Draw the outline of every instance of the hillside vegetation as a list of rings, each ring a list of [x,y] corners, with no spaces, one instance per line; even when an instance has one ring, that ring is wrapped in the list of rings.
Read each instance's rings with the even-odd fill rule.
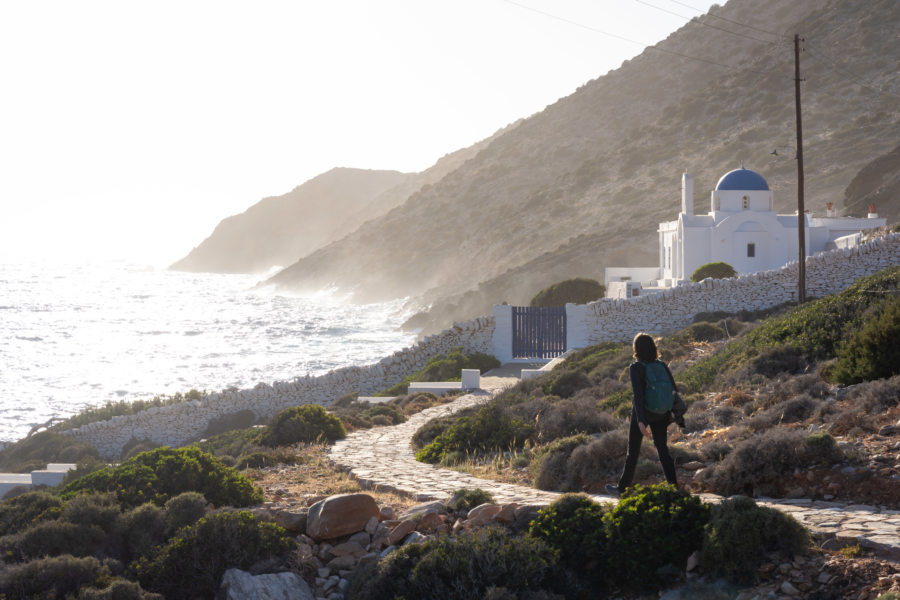
[[[807,208],[823,215],[826,201],[833,201],[840,212],[861,214],[857,205],[843,206],[844,191],[861,168],[895,148],[900,126],[896,100],[900,46],[895,43],[900,14],[893,0],[818,1],[733,0],[686,25],[655,46],[496,137],[474,157],[383,216],[360,227],[352,235],[320,249],[273,277],[270,282],[289,288],[317,288],[334,283],[364,301],[413,295],[421,306],[431,306],[431,316],[415,322],[427,330],[444,329],[452,320],[487,314],[495,301],[524,304],[539,290],[568,276],[602,279],[604,266],[644,266],[656,263],[657,223],[673,218],[680,207],[680,174],[687,169],[696,179],[696,212],[706,210],[706,194],[722,174],[743,164],[764,174],[775,194],[779,211],[793,210],[797,167],[785,146],[792,145],[794,117],[792,36],[796,31],[807,39],[803,57],[806,188]],[[416,237],[413,252],[405,241],[413,230],[436,234]],[[738,27],[716,17],[747,24],[778,36]],[[727,34],[720,29],[736,29],[754,39]],[[888,197],[883,204],[888,215],[897,199]],[[686,59],[678,55],[695,56],[714,63]]]
[[[670,364],[688,408],[685,430],[672,433],[672,451],[679,469],[679,479],[695,490],[731,494],[833,498],[900,507],[900,464],[895,451],[900,431],[900,363],[896,358],[895,332],[900,331],[900,302],[893,296],[900,285],[900,266],[860,280],[844,292],[791,308],[772,309],[773,314],[699,315],[700,322],[659,341],[662,358]],[[487,466],[488,475],[559,491],[600,491],[617,480],[624,461],[631,396],[627,368],[632,360],[630,345],[610,342],[579,350],[542,378],[522,382],[485,405],[426,425],[415,435],[419,460],[447,465],[464,464],[468,470]],[[645,443],[637,480],[652,483],[663,478],[651,446]]]

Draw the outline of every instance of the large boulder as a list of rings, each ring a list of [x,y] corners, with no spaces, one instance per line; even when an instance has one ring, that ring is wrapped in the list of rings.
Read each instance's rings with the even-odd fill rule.
[[[366,494],[342,494],[329,497],[316,503],[310,507],[307,519],[306,534],[317,541],[331,539],[355,533],[363,530],[370,518],[380,516],[380,510],[374,499]]]
[[[233,568],[227,570],[224,575],[215,600],[246,600],[251,598],[257,600],[315,600],[315,596],[309,586],[303,579],[293,572],[287,572],[264,574],[255,576],[239,569]]]

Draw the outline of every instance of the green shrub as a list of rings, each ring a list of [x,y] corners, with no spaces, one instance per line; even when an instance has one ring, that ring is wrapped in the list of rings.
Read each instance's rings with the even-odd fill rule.
[[[837,362],[832,373],[834,380],[843,384],[850,384],[890,377],[900,373],[900,345],[896,342],[900,334],[900,299],[888,297],[878,315],[868,320],[860,330],[856,332],[838,354]]]
[[[28,472],[38,469],[44,469],[48,463],[77,463],[88,458],[97,458],[98,454],[95,448],[86,443],[78,441],[69,436],[51,431],[43,431],[25,438],[3,449],[0,453],[0,471],[11,472]]]
[[[601,581],[604,577],[605,550],[606,542],[603,518],[605,512],[604,507],[586,496],[578,494],[565,494],[546,507],[540,510],[536,519],[530,524],[529,534],[542,540],[560,552],[560,559],[579,574],[595,581]]]
[[[198,441],[192,444],[203,451],[218,457],[223,456],[229,456],[233,457],[251,453],[264,449],[256,441],[262,428],[249,428],[247,429],[233,430]]]
[[[60,515],[60,519],[67,522],[82,525],[96,526],[108,533],[114,531],[116,523],[122,511],[114,493],[101,493],[84,493],[71,498],[64,506]]]
[[[164,505],[165,517],[169,535],[186,526],[192,525],[206,514],[208,503],[204,496],[197,492],[185,492],[168,500]]]
[[[80,557],[93,555],[109,544],[109,536],[97,525],[83,525],[57,520],[41,522],[18,533],[0,538],[0,555],[15,562],[20,562],[47,556],[56,556],[66,554]]]
[[[530,536],[518,537],[512,535],[502,528],[485,528],[464,533],[455,538],[442,536],[417,544],[410,544],[397,549],[382,560],[356,570],[347,600],[380,600],[388,598],[404,598],[422,600],[458,600],[483,599],[490,588],[503,588],[517,597],[526,591],[551,590],[557,585],[557,552],[541,541]]]
[[[406,418],[402,411],[395,405],[386,403],[379,403],[363,411],[362,416],[373,420],[379,416],[388,418],[388,425],[394,425],[406,422]]]
[[[755,583],[758,567],[773,553],[778,553],[781,559],[790,560],[794,555],[803,553],[811,545],[811,538],[807,530],[792,517],[772,508],[758,506],[752,499],[738,495],[713,507],[710,520],[705,529],[702,550],[701,563],[706,572],[725,577],[736,583],[748,585]]]
[[[152,450],[161,446],[161,444],[146,439],[144,440],[138,440],[133,438],[124,445],[120,454],[120,460],[127,460],[143,452]]]
[[[736,277],[737,273],[733,267],[727,263],[723,262],[711,262],[698,267],[691,276],[691,282],[699,282],[706,278],[721,279]]]
[[[566,464],[570,456],[576,448],[590,443],[593,439],[587,434],[578,434],[557,439],[538,449],[531,463],[531,469],[536,488],[546,490],[562,490],[567,475]]]
[[[482,373],[500,366],[501,362],[493,356],[477,352],[464,355],[462,348],[456,348],[446,355],[437,356],[430,359],[423,369],[407,377],[401,382],[379,393],[378,396],[399,396],[407,394],[410,382],[446,381],[458,381],[461,377],[461,369],[477,369]]]
[[[229,414],[210,420],[204,433],[204,437],[211,437],[235,430],[242,430],[251,427],[256,421],[256,415],[252,410],[244,409],[233,413]]]
[[[162,595],[148,592],[144,590],[135,582],[120,579],[116,579],[107,587],[100,589],[91,587],[87,588],[82,588],[79,593],[78,600],[165,600]]]
[[[495,503],[494,497],[488,492],[478,488],[463,488],[455,491],[446,503],[447,510],[456,511],[468,511],[476,507],[486,503]]]
[[[91,585],[104,588],[110,577],[109,569],[94,557],[77,558],[70,556],[54,556],[16,565],[10,565],[0,571],[0,596],[9,600],[32,600],[38,598],[66,598],[71,594],[76,594],[81,586]]]
[[[683,572],[689,555],[701,548],[704,528],[709,519],[709,506],[702,503],[698,498],[667,484],[647,487],[635,485],[625,492],[617,505],[603,516],[607,540],[607,571],[616,583],[624,588],[653,587],[663,582],[661,570],[671,565]]]
[[[554,372],[548,379],[548,392],[553,395],[563,398],[568,398],[580,390],[591,386],[593,382],[586,374],[578,370],[567,370],[557,374]]]
[[[271,523],[258,521],[249,511],[216,513],[203,518],[193,525],[182,530],[156,553],[154,557],[143,558],[133,563],[133,570],[142,587],[150,591],[163,594],[168,600],[192,600],[196,598],[214,598],[222,577],[228,568],[235,567],[246,570],[255,563],[272,558],[285,557],[295,545],[285,530]]]
[[[529,305],[533,307],[563,307],[568,303],[585,304],[604,297],[606,292],[605,286],[593,279],[583,278],[573,278],[556,283],[538,292],[532,299]]]
[[[107,467],[71,482],[63,488],[59,495],[65,499],[72,498],[80,493],[94,491],[102,492],[109,491],[115,492],[120,503],[129,509],[149,501],[161,505],[171,498],[186,491],[198,491],[216,506],[249,506],[262,502],[262,493],[246,478],[233,469],[225,466],[219,460],[195,447],[176,448],[162,447],[139,455],[115,467]]]
[[[250,468],[256,468],[271,467],[280,464],[278,460],[271,452],[255,452],[250,454],[240,456],[235,463],[235,468],[239,470],[244,470]]]
[[[415,433],[411,439],[411,444],[413,448],[420,450],[434,441],[437,437],[445,432],[460,418],[473,415],[475,411],[475,408],[464,410],[452,415],[431,419],[419,428]]]
[[[307,404],[299,406],[291,407],[279,412],[268,427],[264,429],[257,439],[258,443],[270,447],[295,444],[301,442],[331,442],[346,437],[346,432],[343,425],[337,417],[327,412],[322,406],[315,404]]]
[[[154,549],[166,541],[168,529],[166,521],[166,512],[155,504],[147,503],[129,511],[121,516],[120,527],[127,563],[140,557],[149,556]]]
[[[833,438],[827,433],[818,433],[807,436],[806,431],[775,428],[742,441],[715,466],[704,471],[703,481],[710,485],[715,492],[727,496],[738,494],[749,496],[758,495],[781,496],[784,479],[797,468],[805,468],[820,463],[829,464],[839,461],[842,455]]]
[[[45,491],[32,491],[1,502],[0,503],[0,536],[13,534],[40,522],[57,518],[62,510],[63,502],[56,496]]]
[[[710,342],[724,339],[727,335],[724,329],[712,323],[706,322],[695,322],[682,330],[674,337],[678,340],[684,342]]]
[[[481,407],[471,416],[464,416],[459,418],[429,444],[416,453],[416,460],[433,464],[440,462],[444,455],[454,451],[467,451],[480,452],[499,449],[506,450],[522,446],[525,440],[529,438],[533,431],[533,427],[508,414],[494,401]]]

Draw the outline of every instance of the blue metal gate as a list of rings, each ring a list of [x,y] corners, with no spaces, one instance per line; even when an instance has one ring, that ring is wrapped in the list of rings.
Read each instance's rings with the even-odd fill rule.
[[[566,350],[566,312],[565,307],[512,307],[513,351],[513,358],[554,358],[563,354]]]

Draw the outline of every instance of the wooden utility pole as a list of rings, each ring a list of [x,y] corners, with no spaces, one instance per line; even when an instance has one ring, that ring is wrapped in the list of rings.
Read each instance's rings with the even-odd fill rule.
[[[803,155],[801,109],[800,45],[801,39],[799,34],[795,34],[794,41],[795,65],[795,89],[797,156],[796,155],[798,174],[798,235],[799,239],[798,302],[802,304],[806,301],[806,273],[805,264],[806,254],[804,192],[804,178]]]

